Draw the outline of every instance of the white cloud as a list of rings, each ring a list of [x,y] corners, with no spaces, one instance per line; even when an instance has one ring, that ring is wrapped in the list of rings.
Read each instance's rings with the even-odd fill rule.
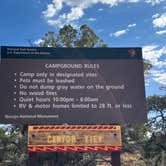
[[[48,4],[47,9],[47,10],[43,12],[43,13],[46,18],[49,17],[53,17],[55,15],[56,11],[56,9],[55,9],[53,4]]]
[[[161,35],[166,34],[166,30],[160,30],[162,31],[157,31],[156,34]]]
[[[89,21],[93,22],[96,21],[96,18],[88,18],[88,22]]]
[[[149,3],[154,6],[155,5],[159,4],[164,1],[166,0],[147,0],[144,2]]]
[[[129,31],[130,31],[130,29],[136,26],[136,23],[132,23],[134,24],[129,24],[126,29],[120,30],[113,33],[110,33],[111,38],[112,36],[117,37],[121,36],[125,34]]]
[[[57,14],[57,12],[59,12],[62,8],[63,7],[62,0],[52,0],[52,3],[47,5],[47,10],[43,11],[43,14],[45,18],[50,18]]]
[[[38,39],[33,42],[33,43],[38,46],[39,44],[43,42],[43,40],[42,39]]]
[[[83,8],[77,7],[73,8],[72,7],[70,13],[66,14],[66,13],[59,15],[58,19],[48,19],[47,22],[48,24],[53,26],[57,26],[61,28],[62,27],[66,24],[69,24],[76,28],[77,28],[77,25],[73,22],[76,21],[83,16],[84,13],[82,9]]]
[[[57,26],[61,28],[65,25],[68,24],[69,24],[73,27],[77,29],[78,28],[77,24],[73,23],[74,22],[70,22],[67,20],[62,19],[64,18],[60,18],[57,20],[51,20],[51,19],[47,21],[48,24],[52,26]],[[64,21],[63,22],[63,20],[64,20]]]
[[[65,16],[64,14],[65,17],[64,18],[70,21],[77,20],[83,16],[84,14],[83,9],[81,7],[77,7],[75,8],[71,8],[71,12]]]
[[[129,28],[135,27],[136,25],[136,23],[132,23],[134,24],[129,24],[128,27]]]
[[[103,8],[99,8],[98,11],[103,11]]]
[[[166,85],[166,59],[163,59],[164,55],[166,55],[166,46],[164,46],[161,48],[160,48],[156,45],[150,45],[148,46],[144,46],[143,49],[143,58],[149,61],[151,61],[149,62],[153,65],[153,69],[155,70],[151,70],[151,75],[153,80],[161,84],[162,84]]]
[[[155,64],[159,67],[157,68],[166,68],[166,60],[161,60],[163,61],[159,61]]]
[[[160,17],[154,19],[153,22],[152,22],[154,27],[158,27],[161,28],[166,27],[166,13],[162,13],[164,14],[160,15]]]
[[[161,35],[166,34],[166,29],[164,31],[163,28],[166,28],[166,17],[166,13],[161,14],[161,15],[158,13],[156,13],[156,14],[152,16],[153,20],[152,22],[153,24],[154,29],[155,27],[155,31],[157,28],[158,32],[157,30],[156,33],[157,35]]]
[[[141,0],[66,0],[52,0],[52,2],[51,3],[47,5],[47,9],[44,12],[43,10],[43,15],[46,20],[48,24],[61,27],[65,24],[72,24],[74,25],[78,20],[84,16],[85,9],[86,9],[92,6],[93,5],[100,3],[100,4],[107,5],[110,7],[116,6],[120,3],[137,3],[143,1]],[[57,16],[57,13],[62,11],[64,5],[66,5],[70,8],[70,12],[68,13],[65,12]],[[164,0],[145,0],[146,3],[157,4],[163,1]],[[100,8],[99,11],[101,11],[104,9]]]
[[[161,84],[166,85],[166,71],[161,71],[163,70],[159,71],[161,70],[152,70],[151,73],[153,77],[153,80]]]
[[[139,2],[141,0],[128,0],[128,2],[135,3]]]
[[[158,13],[155,14],[151,17],[154,19],[160,16],[160,14]]]
[[[120,30],[114,33],[110,34],[110,36],[113,36],[118,37],[127,33],[128,31],[128,29],[123,29],[125,30]]]
[[[143,58],[150,61],[151,63],[152,64],[159,67],[161,67],[157,65],[159,65],[159,58],[164,55],[166,54],[166,46],[161,47],[163,48],[157,49],[158,47],[158,45],[151,45],[147,46],[144,46],[143,49]]]
[[[162,72],[164,73],[159,73],[159,74],[155,76],[154,80],[159,83],[165,85],[166,85],[166,72]]]

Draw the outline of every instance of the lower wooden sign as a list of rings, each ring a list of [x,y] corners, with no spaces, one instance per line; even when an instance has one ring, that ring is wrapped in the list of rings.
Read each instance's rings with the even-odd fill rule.
[[[40,125],[35,126],[37,125],[33,126],[29,126],[28,129],[28,151],[31,152],[89,152],[110,151],[121,151],[122,147],[121,138],[121,130],[120,126],[114,125],[52,125],[54,126]]]

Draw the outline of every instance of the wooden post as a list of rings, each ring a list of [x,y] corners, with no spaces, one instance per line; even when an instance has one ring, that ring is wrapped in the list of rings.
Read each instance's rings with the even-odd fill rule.
[[[112,166],[121,166],[120,157],[120,152],[112,152],[111,154],[112,162]]]
[[[28,166],[37,166],[37,153],[33,152],[34,153],[29,153],[29,155]]]

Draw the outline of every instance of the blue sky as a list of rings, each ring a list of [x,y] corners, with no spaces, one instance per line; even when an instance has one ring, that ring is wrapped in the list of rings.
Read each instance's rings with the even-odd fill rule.
[[[77,28],[83,24],[87,24],[111,47],[143,47],[143,55],[145,59],[149,61],[154,65],[146,82],[146,95],[160,94],[164,94],[164,91],[159,90],[159,86],[166,86],[166,0],[89,0],[1,0],[0,11],[0,45],[17,46],[29,46],[28,40],[30,40],[37,44],[47,31],[56,31],[65,24],[70,24]]]

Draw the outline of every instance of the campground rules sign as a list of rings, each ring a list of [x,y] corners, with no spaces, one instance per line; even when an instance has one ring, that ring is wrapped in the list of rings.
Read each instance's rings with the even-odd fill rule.
[[[0,123],[4,123],[39,124],[87,124],[138,124],[146,121],[145,99],[144,78],[142,54],[142,48],[51,48],[29,47],[1,47],[0,72]]]

